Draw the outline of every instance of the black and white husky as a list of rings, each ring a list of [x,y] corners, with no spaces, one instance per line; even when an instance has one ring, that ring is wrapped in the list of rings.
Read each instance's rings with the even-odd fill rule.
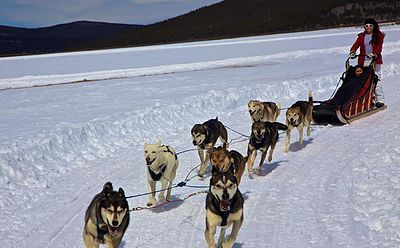
[[[200,171],[199,169],[198,175],[202,177],[206,170],[207,165],[209,162],[209,153],[206,151],[214,147],[219,137],[221,141],[228,148],[228,142],[227,144],[228,136],[227,131],[224,125],[216,118],[215,119],[211,119],[207,121],[202,124],[195,124],[191,131],[193,145],[197,146],[198,150],[198,154],[200,158],[201,164]]]
[[[153,193],[149,195],[149,200],[147,204],[149,206],[155,205],[156,201],[155,197],[156,183],[157,181],[161,181],[162,189],[158,196],[158,200],[161,202],[166,200],[169,201],[171,197],[171,188],[174,180],[176,176],[176,173],[179,163],[175,150],[169,146],[165,145],[161,145],[160,140],[158,143],[152,144],[144,144],[144,154],[147,166],[148,191]],[[165,198],[164,194],[167,188],[168,187],[166,198]]]
[[[129,212],[129,207],[123,189],[119,188],[118,192],[114,191],[111,183],[107,182],[103,187],[103,191],[96,195],[90,204],[86,212],[85,219],[85,223],[83,233],[84,242],[87,248],[98,248],[100,244],[107,244],[107,248],[118,248],[124,234],[129,224],[130,217]]]
[[[215,239],[215,235],[217,227],[221,227],[220,235],[218,241],[217,247],[231,248],[235,242],[237,236],[244,219],[243,210],[244,200],[238,188],[236,177],[230,173],[224,173],[214,172],[210,180],[210,186],[206,201],[206,223],[205,238],[209,248],[216,248]],[[225,233],[227,228],[233,224],[231,234],[225,239]]]

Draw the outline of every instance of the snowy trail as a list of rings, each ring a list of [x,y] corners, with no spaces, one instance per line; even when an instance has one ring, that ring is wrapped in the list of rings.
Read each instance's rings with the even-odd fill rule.
[[[0,189],[0,206],[2,210],[0,221],[0,233],[10,247],[34,248],[45,247],[83,247],[81,236],[84,213],[89,202],[106,181],[112,181],[115,187],[123,187],[127,195],[147,192],[145,166],[142,154],[143,142],[154,142],[159,139],[179,151],[191,148],[190,130],[193,125],[217,116],[227,125],[247,134],[251,125],[246,106],[249,99],[263,99],[281,102],[284,107],[306,97],[308,89],[313,89],[314,99],[325,99],[330,96],[341,73],[346,52],[342,38],[354,38],[352,31],[347,34],[326,37],[338,37],[330,42],[335,45],[307,51],[300,49],[259,56],[237,56],[233,67],[217,67],[211,70],[193,71],[193,64],[185,64],[189,70],[174,74],[133,78],[64,86],[4,91],[0,92],[1,114],[9,118],[0,120]],[[393,31],[385,47],[385,66],[383,70],[383,82],[388,109],[349,126],[339,127],[313,127],[311,138],[307,138],[303,148],[296,142],[297,132],[293,132],[291,153],[283,154],[284,136],[281,137],[271,164],[266,164],[260,176],[249,180],[246,171],[240,188],[245,198],[245,221],[234,247],[308,247],[398,247],[400,243],[400,208],[397,203],[400,196],[400,168],[399,95],[400,63],[399,34]],[[121,247],[204,247],[204,195],[197,195],[183,202],[174,203],[158,209],[132,212],[130,224]],[[199,163],[196,151],[179,155],[180,162],[176,182],[183,180],[189,170]],[[198,189],[179,188],[172,191],[175,198],[182,198]],[[130,207],[145,206],[148,197],[129,199]],[[246,152],[247,142],[230,146],[242,153]],[[328,31],[322,31],[312,39],[324,40]],[[248,39],[243,45],[260,45],[264,43]],[[207,185],[209,181],[192,180],[193,185]],[[324,52],[331,55],[323,59],[319,58]],[[237,134],[229,131],[230,138],[237,138]],[[284,123],[284,112],[278,119]],[[221,65],[228,61],[220,58]]]

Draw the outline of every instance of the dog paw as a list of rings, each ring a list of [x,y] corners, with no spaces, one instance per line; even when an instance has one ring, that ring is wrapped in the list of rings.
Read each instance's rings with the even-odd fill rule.
[[[151,206],[155,205],[156,201],[153,197],[151,200],[150,198],[147,204],[147,206]]]
[[[272,156],[269,156],[268,158],[268,162],[271,162],[272,160]]]
[[[249,175],[248,175],[250,179],[254,179],[254,174],[253,173],[249,173]]]

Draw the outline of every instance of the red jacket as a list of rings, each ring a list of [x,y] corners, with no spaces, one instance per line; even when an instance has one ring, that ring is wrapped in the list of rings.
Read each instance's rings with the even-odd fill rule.
[[[356,51],[359,47],[360,49],[360,53],[358,59],[358,64],[363,66],[364,65],[365,55],[366,55],[364,41],[366,33],[362,32],[363,33],[358,34],[358,38],[352,46],[350,50],[351,51]],[[372,53],[376,55],[377,55],[376,61],[375,59],[376,64],[383,64],[382,55],[381,56],[383,42],[384,38],[384,34],[383,33],[379,31],[378,36],[378,42],[374,43],[372,43]]]

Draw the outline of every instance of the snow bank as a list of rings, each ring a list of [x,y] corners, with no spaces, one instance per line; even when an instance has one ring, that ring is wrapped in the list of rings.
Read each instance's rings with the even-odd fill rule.
[[[337,75],[332,74],[327,76],[312,79],[304,79],[292,81],[280,81],[261,84],[255,87],[231,88],[224,91],[210,91],[206,94],[195,98],[189,98],[182,104],[173,104],[168,106],[158,105],[139,111],[128,113],[121,113],[102,119],[98,119],[79,125],[65,124],[52,132],[41,134],[36,137],[0,146],[0,189],[8,190],[12,189],[20,192],[19,188],[32,187],[45,188],[48,180],[59,174],[64,174],[76,167],[84,167],[86,161],[98,158],[111,156],[120,149],[135,145],[142,145],[144,141],[153,141],[167,134],[187,133],[189,139],[190,128],[196,123],[218,116],[223,119],[221,110],[240,108],[246,109],[248,99],[261,99],[279,101],[285,104],[290,99],[300,99],[307,95],[307,89],[312,89],[317,94],[323,95],[325,91],[330,93],[336,85]]]

